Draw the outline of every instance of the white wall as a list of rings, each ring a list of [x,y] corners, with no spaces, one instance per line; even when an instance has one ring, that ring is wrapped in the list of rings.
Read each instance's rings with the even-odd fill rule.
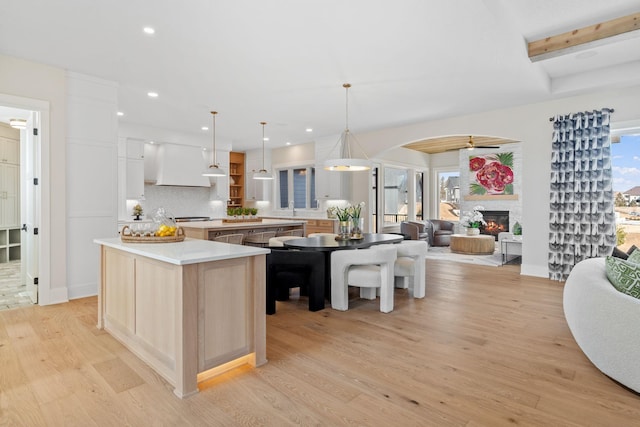
[[[504,137],[522,142],[523,170],[522,209],[522,221],[524,232],[522,274],[548,277],[548,241],[549,189],[552,125],[549,118],[555,115],[610,107],[616,109],[611,119],[615,122],[629,121],[640,118],[640,86],[604,91],[586,95],[565,98],[547,102],[410,125],[357,135],[361,143],[374,153],[383,152],[391,146],[398,146],[426,138],[453,135],[480,135]]]
[[[73,299],[98,294],[99,248],[92,240],[96,238],[116,237],[117,221],[117,84],[81,74],[68,72],[67,77],[67,169],[67,265],[67,280],[68,298]]]

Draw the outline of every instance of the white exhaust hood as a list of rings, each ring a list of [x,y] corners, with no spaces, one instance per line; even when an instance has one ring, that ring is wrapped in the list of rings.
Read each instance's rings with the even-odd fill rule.
[[[200,147],[182,145],[167,143],[163,143],[158,147],[157,158],[157,176],[156,185],[173,186],[184,186],[207,187],[211,186],[210,181],[208,177],[202,176],[202,172],[206,169],[206,163]]]

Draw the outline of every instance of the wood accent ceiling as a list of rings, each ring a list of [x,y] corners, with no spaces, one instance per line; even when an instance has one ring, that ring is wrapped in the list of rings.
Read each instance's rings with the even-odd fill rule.
[[[640,12],[634,14],[622,17],[552,36],[537,40],[528,43],[528,56],[533,62],[564,54],[564,53],[573,52],[576,46],[594,44],[599,41],[601,45],[604,39],[611,38],[627,33],[635,32],[635,34],[628,34],[629,37],[640,36]],[[612,38],[610,42],[616,41]],[[582,46],[586,48],[590,46]]]
[[[455,136],[441,137],[421,140],[403,146],[403,147],[429,154],[439,153],[467,148],[469,139],[469,135],[459,135]],[[519,141],[503,138],[479,136],[473,136],[474,144],[476,148],[481,148],[484,146],[496,146],[510,143],[519,142]]]

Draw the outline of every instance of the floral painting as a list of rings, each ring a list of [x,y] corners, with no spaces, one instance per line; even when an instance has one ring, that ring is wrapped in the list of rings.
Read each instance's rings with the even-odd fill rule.
[[[470,183],[470,195],[514,195],[513,184],[514,179],[513,166],[513,152],[506,152],[504,153],[489,154],[469,157]]]

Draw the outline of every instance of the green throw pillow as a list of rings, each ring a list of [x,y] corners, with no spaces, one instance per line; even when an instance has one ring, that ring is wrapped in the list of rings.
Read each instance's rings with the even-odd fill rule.
[[[637,249],[632,252],[631,252],[627,258],[627,261],[636,264],[640,264],[640,250]]]
[[[606,273],[607,277],[614,287],[619,291],[626,294],[640,299],[640,265],[635,264],[612,256],[607,256],[605,261],[606,267]]]

